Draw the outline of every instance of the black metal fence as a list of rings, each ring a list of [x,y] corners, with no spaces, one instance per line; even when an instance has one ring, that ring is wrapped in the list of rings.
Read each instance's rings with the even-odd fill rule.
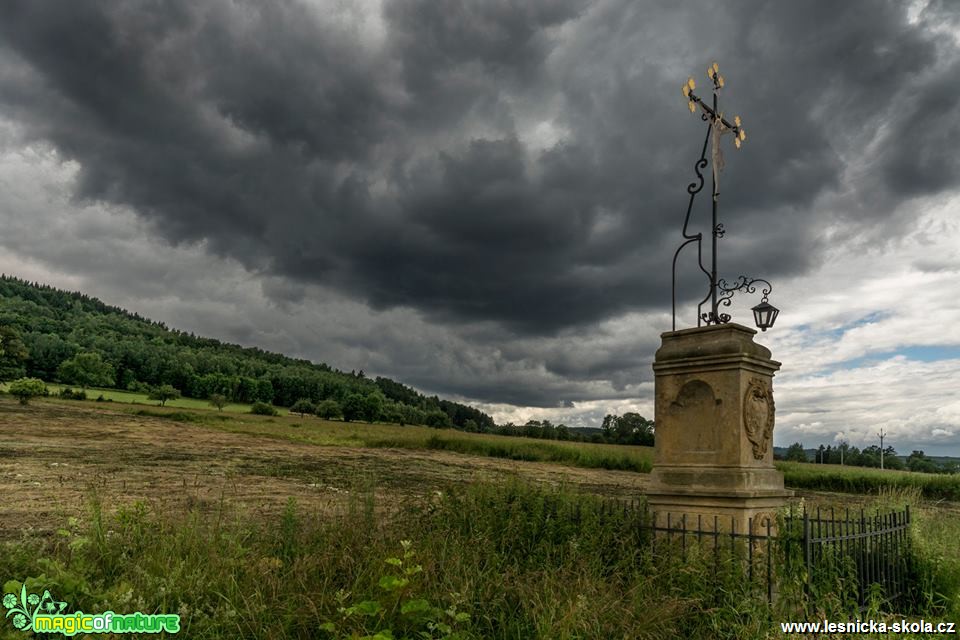
[[[887,602],[898,602],[908,594],[912,574],[909,531],[910,523],[910,510],[908,505],[902,511],[868,514],[863,510],[852,514],[846,509],[840,517],[833,508],[827,513],[818,508],[815,514],[805,512],[785,519],[785,535],[787,539],[796,539],[802,544],[804,564],[808,575],[808,584],[826,583],[838,575],[845,575],[855,578],[856,600],[864,608],[872,597],[880,597]],[[794,528],[800,528],[799,535],[794,534]]]
[[[738,531],[736,519],[731,517],[728,524],[725,518],[719,516],[707,517],[698,514],[695,522],[684,516],[674,519],[667,513],[664,525],[657,525],[655,517],[644,505],[644,515],[641,526],[648,534],[651,552],[655,555],[659,552],[671,555],[678,552],[682,559],[686,559],[689,547],[695,544],[698,551],[706,550],[712,557],[718,575],[721,562],[742,562],[746,570],[748,581],[752,583],[761,578],[768,602],[772,602],[776,586],[774,564],[777,548],[776,523],[767,517],[757,528],[751,519],[746,531]]]
[[[842,591],[838,596],[855,601],[862,610],[878,602],[884,606],[899,606],[910,593],[912,571],[909,533],[910,509],[871,514],[846,510],[840,515],[834,510],[792,511],[777,518],[765,517],[738,529],[736,518],[698,516],[694,522],[693,518],[662,516],[659,524],[643,502],[631,503],[630,507],[642,510],[640,529],[653,554],[679,555],[684,560],[693,549],[711,554],[719,572],[720,563],[738,562],[746,573],[745,578],[760,585],[768,601],[772,603],[778,590],[778,582],[788,576],[802,581],[804,592]]]

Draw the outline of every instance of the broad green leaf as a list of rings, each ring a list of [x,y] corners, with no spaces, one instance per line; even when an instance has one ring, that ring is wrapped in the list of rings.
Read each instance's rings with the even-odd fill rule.
[[[336,629],[335,623],[331,622],[327,622],[319,625],[319,629],[330,633],[334,633]]]
[[[369,601],[363,601],[346,609],[347,616],[356,613],[369,616],[373,616],[382,611],[382,607],[378,601],[367,600]]]
[[[388,564],[395,566],[401,566],[403,561],[398,558],[392,557],[391,558],[387,558],[385,562]]]
[[[401,578],[396,576],[388,575],[380,578],[379,582],[379,586],[385,590],[392,591],[402,588],[410,582],[405,578]]]
[[[404,614],[417,613],[427,611],[432,607],[426,599],[415,599],[404,602],[401,608],[401,613]]]

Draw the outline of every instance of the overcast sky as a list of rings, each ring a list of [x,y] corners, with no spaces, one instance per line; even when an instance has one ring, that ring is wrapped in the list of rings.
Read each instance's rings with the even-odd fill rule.
[[[726,115],[741,114],[748,137],[742,151],[726,144],[720,214],[728,234],[720,241],[720,275],[765,277],[776,287],[770,301],[783,310],[775,328],[758,336],[784,365],[774,382],[778,413],[775,442],[874,444],[881,426],[899,451],[960,455],[960,9],[955,2],[669,2],[536,0],[142,1],[0,0],[0,270],[86,293],[184,330],[398,379],[423,391],[475,403],[501,422],[543,418],[576,426],[597,426],[604,414],[634,410],[652,418],[652,359],[662,332],[670,329],[670,267],[706,125],[688,110],[679,88],[690,75],[704,88],[707,64],[717,61],[726,80],[720,103]],[[678,325],[692,326],[703,282],[685,277]],[[731,308],[735,320],[752,326],[749,310],[759,299],[744,297]],[[699,230],[709,216],[706,197],[693,214]]]

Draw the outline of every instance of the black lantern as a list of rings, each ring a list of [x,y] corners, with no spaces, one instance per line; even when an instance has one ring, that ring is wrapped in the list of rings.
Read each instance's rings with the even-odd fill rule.
[[[773,326],[780,310],[768,303],[766,298],[764,297],[760,304],[752,308],[756,325],[763,331]]]

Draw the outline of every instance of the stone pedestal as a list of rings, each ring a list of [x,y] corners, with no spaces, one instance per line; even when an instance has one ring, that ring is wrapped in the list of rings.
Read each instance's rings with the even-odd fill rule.
[[[770,351],[752,340],[757,331],[737,324],[727,324],[662,333],[662,345],[655,355],[655,416],[656,428],[654,466],[647,495],[658,526],[666,526],[668,514],[671,526],[680,527],[684,518],[688,529],[697,527],[698,519],[703,530],[713,530],[715,520],[724,532],[735,526],[737,533],[755,532],[766,533],[766,517],[772,517],[793,491],[784,490],[783,477],[773,466],[774,405],[771,380],[781,364],[771,359]]]

